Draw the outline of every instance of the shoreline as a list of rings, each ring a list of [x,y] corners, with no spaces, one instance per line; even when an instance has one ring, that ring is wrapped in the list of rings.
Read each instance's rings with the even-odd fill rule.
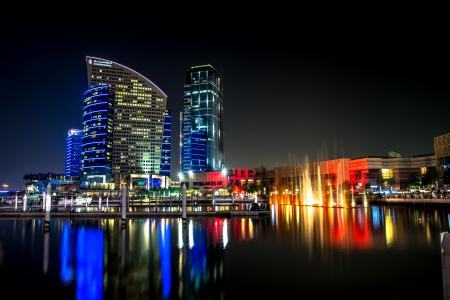
[[[424,199],[426,198],[418,199],[414,199],[392,198],[386,198],[384,199],[380,199],[372,200],[371,199],[370,204],[385,204],[390,205],[388,204],[399,205],[408,205],[415,206],[413,205],[438,206],[450,206],[450,199]]]

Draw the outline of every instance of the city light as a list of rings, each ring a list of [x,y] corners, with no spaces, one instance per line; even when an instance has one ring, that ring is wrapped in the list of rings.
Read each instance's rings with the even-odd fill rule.
[[[234,35],[249,32],[232,18],[234,33],[224,35],[216,12],[209,17],[197,11],[185,24],[185,30],[178,34],[161,22],[162,30],[117,17],[118,26],[86,24],[66,30],[54,22],[41,28],[20,23],[9,30],[21,43],[5,43],[12,51],[7,51],[5,75],[11,79],[5,89],[15,98],[3,107],[5,126],[0,194],[0,267],[4,294],[13,293],[18,299],[28,296],[83,299],[150,298],[162,299],[267,297],[293,299],[405,298],[438,299],[450,299],[450,133],[432,138],[431,133],[443,132],[450,93],[445,85],[446,69],[446,49],[431,36],[429,44],[408,26],[418,45],[396,49],[395,44],[409,40],[402,28],[391,42],[375,23],[376,42],[366,28],[353,38],[332,38],[333,30],[311,35],[332,41],[324,47],[302,34],[300,47],[292,47],[301,29],[286,33],[295,23],[276,29],[275,11],[265,27],[251,22],[258,31],[249,38]],[[64,51],[47,51],[51,49],[90,49],[94,40],[97,51],[107,53],[117,45],[124,45],[121,60],[132,63],[180,94],[169,97],[153,82],[137,71],[108,59],[86,56],[83,73],[72,67],[78,63]],[[421,114],[417,107],[439,107],[430,114]],[[380,122],[382,112],[387,112],[396,120]],[[224,73],[207,63],[211,56]],[[68,81],[82,82],[83,87],[64,84]],[[33,112],[22,111],[20,107],[39,107]],[[413,129],[419,126],[423,131],[415,137]],[[422,30],[427,38],[435,31]],[[18,174],[23,169],[37,174]],[[46,169],[63,170],[59,175]],[[362,22],[350,22],[358,29]],[[24,46],[29,57],[22,58]],[[409,155],[420,149],[422,155]],[[21,288],[25,279],[29,288]]]

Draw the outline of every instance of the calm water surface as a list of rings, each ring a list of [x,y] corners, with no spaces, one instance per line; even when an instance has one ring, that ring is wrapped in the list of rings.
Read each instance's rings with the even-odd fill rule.
[[[38,219],[22,220],[0,219],[0,287],[3,295],[14,293],[15,298],[43,297],[63,299],[144,299],[148,298],[221,299],[247,298],[304,299],[443,299],[439,232],[449,230],[449,208],[373,206],[367,208],[337,209],[283,205],[273,205],[270,217],[253,219],[243,218],[196,218],[183,225],[179,219],[130,219],[125,230],[121,229],[119,220],[76,220],[52,219],[50,233],[43,233],[43,222]]]

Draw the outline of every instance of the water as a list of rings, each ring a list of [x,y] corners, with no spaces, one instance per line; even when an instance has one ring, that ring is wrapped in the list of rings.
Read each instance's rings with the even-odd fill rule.
[[[443,299],[439,232],[448,230],[450,209],[446,208],[423,208],[388,206],[375,206],[346,209],[283,205],[273,205],[270,217],[258,219],[236,218],[196,218],[183,225],[180,219],[130,219],[125,230],[120,229],[120,220],[76,220],[52,219],[49,233],[43,233],[43,221],[38,219],[22,220],[0,219],[0,286],[2,295],[14,293],[15,298],[42,297],[65,299],[141,299],[145,298],[226,299],[246,298],[309,299]]]

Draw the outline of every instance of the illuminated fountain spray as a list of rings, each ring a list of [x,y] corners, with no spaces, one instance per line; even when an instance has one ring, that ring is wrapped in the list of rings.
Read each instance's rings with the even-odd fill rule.
[[[353,191],[351,197],[347,182],[346,166],[344,160],[327,161],[322,164],[319,162],[309,163],[306,157],[304,163],[300,165],[295,165],[288,169],[283,169],[275,173],[275,181],[277,185],[274,194],[270,200],[277,204],[285,204],[334,207],[343,207],[350,206],[350,200],[353,206],[356,206]],[[324,182],[322,176],[325,174],[333,175],[333,178]]]
[[[320,164],[317,164],[317,199],[318,205],[323,206],[323,199],[322,182],[321,177]]]
[[[343,182],[342,178],[343,176],[343,172],[340,160],[338,163],[337,170],[337,180],[336,184],[337,194],[337,206],[340,207],[344,207],[345,201],[344,191],[342,183]]]
[[[351,206],[354,207],[355,207],[356,204],[354,198],[354,192],[352,187],[351,189]]]
[[[366,191],[364,191],[364,196],[363,194],[364,199],[363,202],[364,200],[363,204],[365,208],[366,207],[368,206],[368,203]]]
[[[333,193],[333,189],[332,184],[329,184],[329,206],[332,207],[336,205],[334,200]]]
[[[308,161],[306,159],[304,170],[303,168],[302,185],[302,200],[304,205],[312,205],[316,204],[314,197],[311,180],[310,176],[309,171]]]

